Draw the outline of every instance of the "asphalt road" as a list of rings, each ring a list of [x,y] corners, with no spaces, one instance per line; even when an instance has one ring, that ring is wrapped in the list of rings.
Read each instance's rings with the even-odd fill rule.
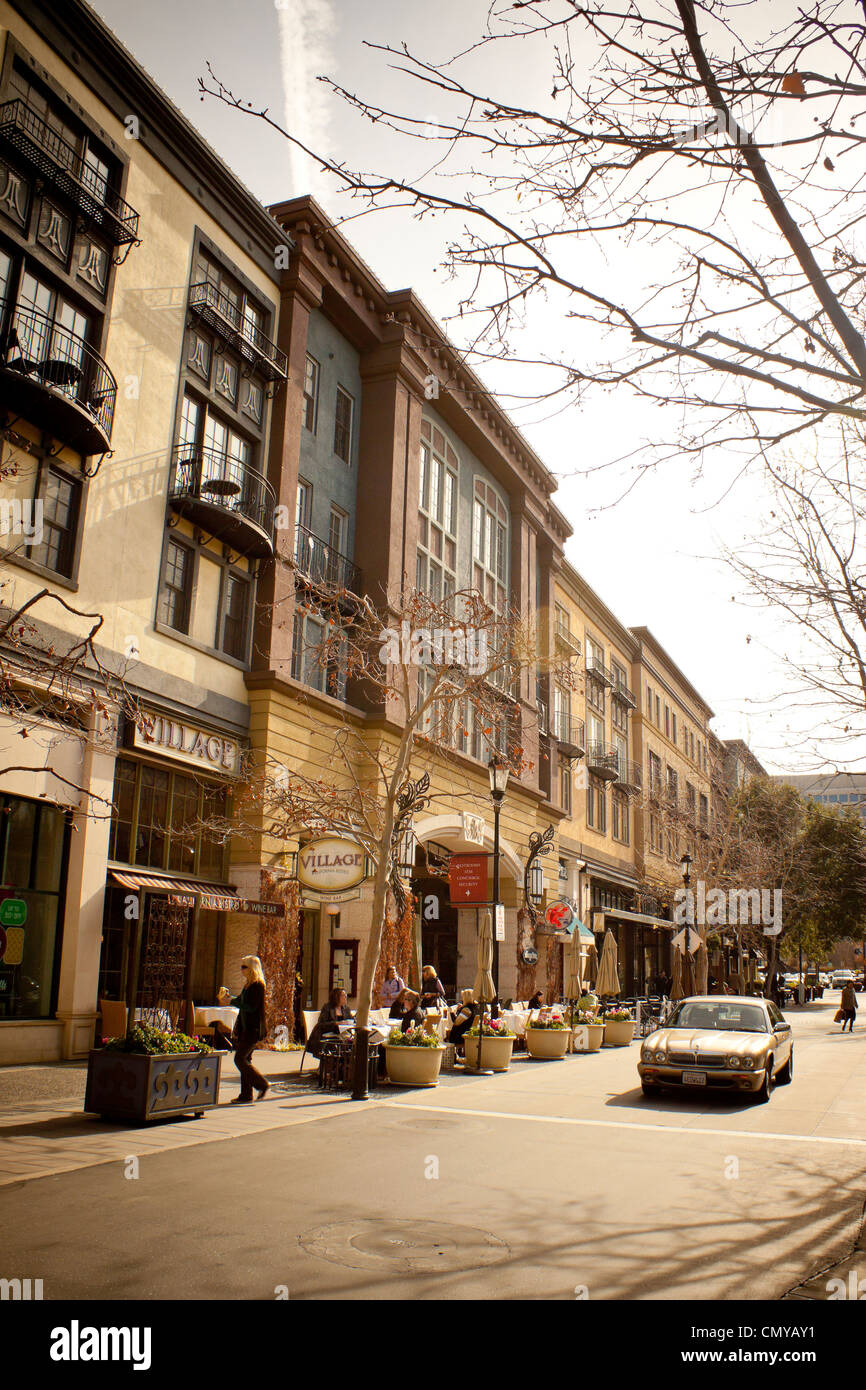
[[[125,1177],[126,1164],[111,1162],[0,1189],[3,1272],[44,1279],[45,1298],[291,1299],[682,1299],[779,1298],[797,1283],[847,1254],[859,1230],[866,1187],[866,1026],[843,1036],[831,1022],[838,995],[803,1010],[789,1010],[795,1031],[796,1079],[762,1106],[742,1099],[704,1095],[646,1100],[636,1083],[637,1046],[549,1063],[516,1060],[509,1073],[491,1078],[448,1077],[433,1091],[387,1092],[387,1099],[310,1111],[310,1122],[229,1140],[140,1155],[138,1178]],[[275,1108],[307,1103],[277,1097],[261,1103]],[[135,1131],[130,1131],[129,1156],[135,1156]]]

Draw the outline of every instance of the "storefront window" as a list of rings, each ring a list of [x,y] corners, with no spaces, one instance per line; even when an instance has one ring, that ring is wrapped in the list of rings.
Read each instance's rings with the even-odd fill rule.
[[[159,768],[127,759],[119,759],[116,766],[114,789],[114,804],[108,857],[113,861],[218,880],[224,877],[225,848],[216,837],[198,828],[198,823],[216,817],[224,818],[227,813],[227,788],[223,785],[205,782],[191,775]]]
[[[0,1018],[44,1018],[52,1016],[62,919],[67,831],[64,811],[37,802],[0,796],[0,979]]]

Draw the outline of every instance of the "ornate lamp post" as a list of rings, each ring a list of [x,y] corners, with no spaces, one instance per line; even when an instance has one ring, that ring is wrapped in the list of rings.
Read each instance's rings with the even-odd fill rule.
[[[692,861],[691,857],[688,853],[684,853],[681,859],[681,867],[684,886],[686,894],[685,902],[686,910],[685,931],[686,935],[685,938],[686,954],[690,949],[690,873]]]

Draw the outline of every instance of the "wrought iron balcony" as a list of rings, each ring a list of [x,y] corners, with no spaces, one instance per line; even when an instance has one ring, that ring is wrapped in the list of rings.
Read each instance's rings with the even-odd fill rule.
[[[571,652],[576,654],[580,652],[580,641],[572,632],[569,625],[558,619],[555,625],[555,636],[557,641]]]
[[[617,755],[617,786],[631,794],[638,794],[642,787],[642,768],[640,764],[624,757]]]
[[[605,743],[590,743],[586,752],[586,765],[588,772],[607,781],[617,781],[619,770],[619,761],[617,751]]]
[[[554,710],[551,727],[552,732],[561,750],[567,757],[574,758],[582,756],[586,748],[585,733],[585,726],[583,721],[570,715],[567,711],[559,710]]]
[[[598,659],[588,655],[586,661],[586,671],[588,675],[592,677],[605,687],[610,687],[612,683],[612,677],[608,668]]]
[[[274,552],[275,492],[263,475],[242,461],[213,448],[196,445],[177,445],[173,451],[168,499],[175,511],[237,551],[258,558],[271,557]]]
[[[636,701],[633,693],[622,679],[613,674],[611,677],[611,698],[617,700],[624,706],[630,709],[636,709]]]
[[[322,539],[303,526],[296,525],[294,560],[299,572],[312,583],[360,594],[361,582],[361,572],[348,557],[333,549]]]
[[[109,451],[117,388],[115,379],[101,356],[80,337],[37,310],[21,306],[13,311],[0,358],[0,406],[40,427],[54,439],[85,457]]]
[[[287,357],[257,326],[246,319],[241,308],[208,281],[191,285],[189,296],[189,309],[239,352],[259,373],[271,381],[287,379]]]
[[[8,155],[13,163],[31,172],[65,201],[74,205],[85,222],[115,246],[131,244],[138,240],[139,215],[108,184],[103,174],[89,165],[75,148],[48,124],[40,114],[20,98],[0,105],[0,151]]]

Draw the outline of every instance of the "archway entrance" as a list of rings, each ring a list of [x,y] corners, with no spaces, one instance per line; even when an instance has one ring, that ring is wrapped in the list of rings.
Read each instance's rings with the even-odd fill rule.
[[[421,923],[422,964],[430,964],[434,966],[449,999],[455,999],[457,991],[458,942],[458,913],[451,905],[448,881],[440,877],[423,876],[413,880],[412,889],[417,896]]]

